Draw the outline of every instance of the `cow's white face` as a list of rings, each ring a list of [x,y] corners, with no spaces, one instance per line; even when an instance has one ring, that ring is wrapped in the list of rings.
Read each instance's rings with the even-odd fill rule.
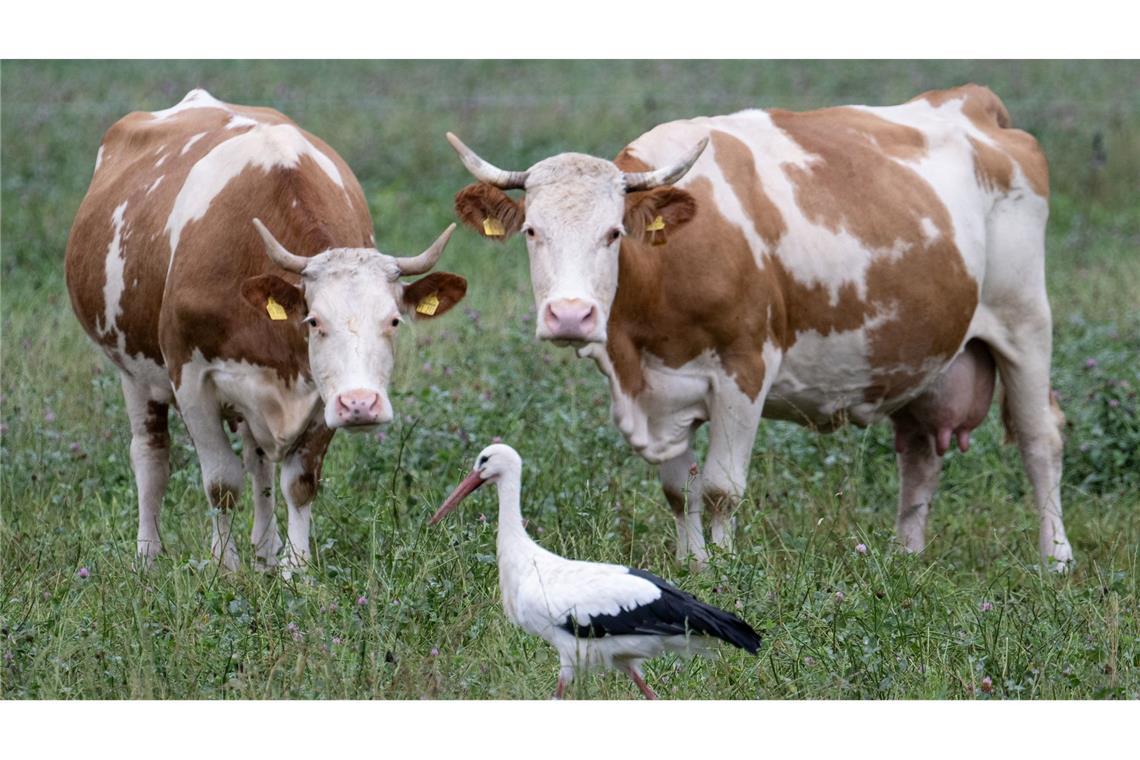
[[[369,248],[340,248],[304,260],[299,288],[272,274],[249,279],[242,287],[246,300],[273,319],[267,304],[271,297],[276,305],[277,317],[300,322],[307,335],[310,374],[324,403],[324,423],[330,428],[366,428],[391,421],[394,413],[387,391],[394,364],[396,336],[406,319],[431,318],[445,313],[465,296],[466,280],[450,273],[433,273],[406,285],[400,281],[400,260]]]
[[[302,319],[307,326],[310,371],[325,406],[325,424],[331,428],[387,423],[394,414],[387,391],[394,363],[394,338],[404,317],[400,299],[402,287],[392,258],[364,249],[340,249],[323,253],[302,274],[306,309]]]
[[[621,238],[624,233],[625,192],[621,171],[611,162],[579,154],[563,154],[541,162],[529,171],[524,221],[520,230],[527,244],[536,310],[536,335],[539,339],[574,343],[605,342],[607,321],[618,283],[618,263]]]
[[[462,189],[456,198],[456,210],[463,222],[486,236],[500,240],[521,232],[527,245],[536,310],[536,335],[539,339],[571,344],[606,343],[606,327],[619,282],[619,257],[623,235],[637,241],[656,240],[654,231],[681,226],[694,217],[696,206],[692,196],[670,185],[685,174],[697,159],[708,141],[702,140],[676,163],[658,170],[628,173],[610,161],[576,153],[563,153],[541,161],[524,172],[505,172],[480,159],[453,135],[447,135],[469,171],[482,182]],[[504,193],[502,189],[525,189],[526,197],[517,201]]]

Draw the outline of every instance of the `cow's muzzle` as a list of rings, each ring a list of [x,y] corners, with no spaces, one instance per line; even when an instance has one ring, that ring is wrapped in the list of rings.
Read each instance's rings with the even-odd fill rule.
[[[385,393],[379,391],[363,389],[355,389],[337,395],[334,403],[332,427],[348,427],[371,426],[390,422],[393,417],[393,410]]]
[[[604,342],[604,335],[601,329],[601,322],[597,305],[591,302],[579,299],[560,299],[549,301],[543,306],[541,316],[537,328],[537,334],[540,339],[561,342],[577,343]]]

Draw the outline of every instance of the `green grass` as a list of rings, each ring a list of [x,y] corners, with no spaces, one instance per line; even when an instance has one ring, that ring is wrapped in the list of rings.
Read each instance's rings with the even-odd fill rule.
[[[635,563],[669,577],[708,601],[736,610],[765,634],[758,658],[730,649],[714,660],[654,660],[647,677],[663,696],[678,698],[1140,698],[1140,496],[1140,318],[1138,64],[1074,62],[788,62],[4,63],[2,73],[2,445],[0,595],[0,692],[6,698],[545,698],[553,689],[558,660],[546,645],[511,627],[500,610],[494,560],[494,501],[489,493],[473,498],[440,528],[427,529],[426,519],[492,436],[501,436],[524,456],[524,510],[536,539],[555,552],[586,559]],[[333,145],[357,172],[372,205],[382,251],[419,251],[452,218],[451,197],[469,179],[442,137],[449,128],[491,160],[514,169],[566,148],[607,156],[660,120],[748,107],[900,102],[921,91],[969,81],[989,84],[1049,152],[1054,193],[1049,238],[1049,278],[1055,317],[1055,380],[1068,416],[1064,490],[1066,524],[1080,564],[1065,578],[1041,573],[1036,563],[1036,519],[1020,464],[991,414],[968,455],[949,454],[930,522],[930,550],[916,558],[890,548],[897,480],[888,427],[821,436],[785,423],[764,423],[756,445],[735,557],[715,555],[709,572],[693,576],[672,558],[673,527],[651,467],[633,455],[609,420],[607,384],[591,365],[533,339],[532,302],[522,245],[495,246],[461,231],[446,253],[442,267],[470,278],[470,297],[450,315],[403,335],[392,397],[398,416],[382,437],[339,435],[332,445],[314,515],[315,566],[306,578],[288,581],[247,570],[226,578],[209,561],[207,512],[192,446],[179,422],[174,424],[174,469],[161,520],[166,552],[149,575],[132,571],[136,518],[126,419],[115,371],[78,329],[62,282],[62,251],[103,131],[127,110],[165,108],[199,84],[226,101],[276,106]],[[593,675],[574,685],[576,697],[634,698],[629,679]],[[248,496],[236,521],[248,563]]]

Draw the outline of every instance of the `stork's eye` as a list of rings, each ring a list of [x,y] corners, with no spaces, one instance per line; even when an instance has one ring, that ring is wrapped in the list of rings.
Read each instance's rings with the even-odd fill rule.
[[[614,228],[607,234],[607,238],[610,244],[616,242],[621,236],[621,230],[618,228]]]
[[[392,319],[390,324],[392,328],[397,328],[401,323],[401,319],[397,317]]]
[[[524,230],[527,237],[533,239],[536,237],[536,233],[533,227],[528,227]]]
[[[315,316],[310,314],[303,319],[303,323],[313,329],[319,329],[319,321]]]

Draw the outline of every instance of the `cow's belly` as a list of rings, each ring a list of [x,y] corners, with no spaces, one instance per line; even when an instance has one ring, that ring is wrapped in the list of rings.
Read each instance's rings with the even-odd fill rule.
[[[274,461],[280,460],[306,428],[314,414],[319,414],[322,407],[320,397],[312,383],[302,378],[293,383],[284,383],[274,369],[242,361],[225,360],[203,361],[199,355],[189,364],[197,364],[204,382],[209,383],[224,413],[234,413],[245,420],[258,446]]]
[[[777,375],[765,400],[763,417],[792,421],[828,432],[851,422],[863,426],[874,424],[919,395],[937,379],[953,357],[933,356],[916,366],[877,368],[870,364],[865,329],[823,335],[810,331],[798,334],[796,343],[785,352]]]

